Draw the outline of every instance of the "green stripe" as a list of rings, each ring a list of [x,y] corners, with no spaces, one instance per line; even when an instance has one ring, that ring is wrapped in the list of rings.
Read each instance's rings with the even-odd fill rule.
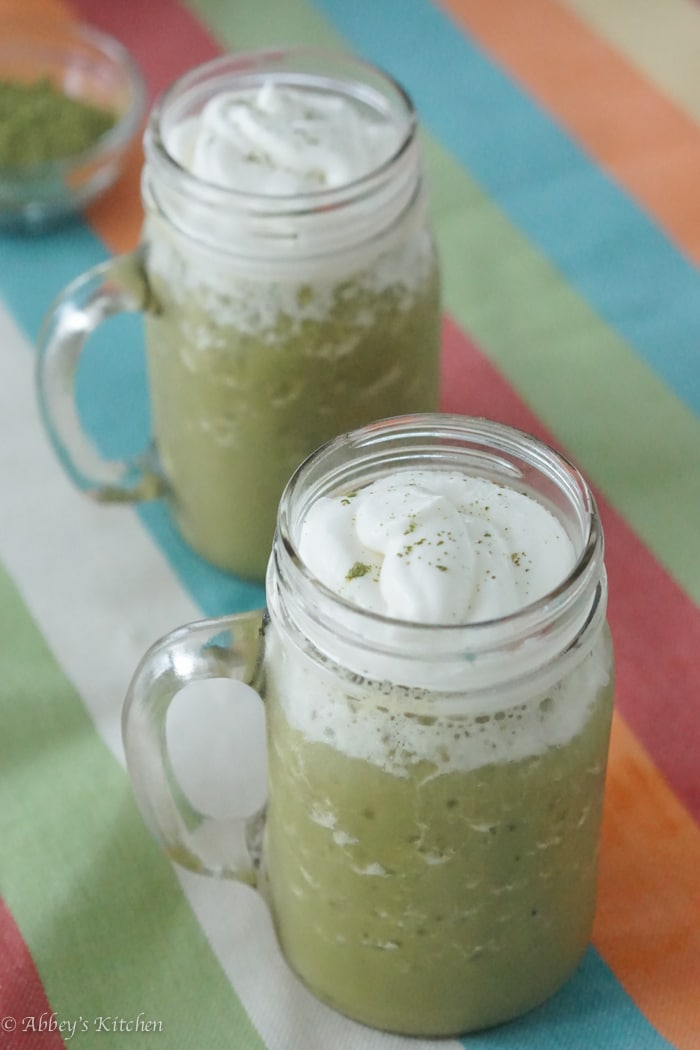
[[[614,333],[489,199],[451,155],[426,133],[424,142],[438,242],[443,266],[445,307],[462,328],[470,334],[537,415],[690,596],[700,602],[700,536],[694,524],[700,502],[700,423],[621,338]],[[270,0],[265,4],[243,4],[234,21],[219,0],[190,0],[190,4],[224,46],[242,49],[301,42],[318,46],[343,47],[342,39],[305,0]]]
[[[241,1050],[262,1050],[263,1044],[217,962],[171,868],[148,834],[134,805],[126,774],[99,738],[77,694],[56,663],[8,577],[0,569],[0,604],[2,627],[0,768],[2,787],[0,809],[0,889],[22,932],[59,1020],[84,1018],[91,1030],[77,1031],[69,1046],[123,1050],[125,1033],[95,1033],[93,1020],[100,1016],[132,1020],[143,1010],[145,1019],[163,1022],[159,1044],[173,1050],[229,1046],[232,1031]]]
[[[332,48],[347,48],[342,39],[319,13],[303,0],[267,0],[263,2],[250,2],[236,3],[235,17],[232,16],[232,5],[225,0],[186,0],[188,6],[209,29],[223,47],[233,50],[250,50],[296,44]]]

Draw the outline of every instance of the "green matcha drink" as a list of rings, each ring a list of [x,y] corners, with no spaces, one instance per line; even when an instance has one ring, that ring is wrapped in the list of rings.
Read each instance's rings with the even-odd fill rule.
[[[438,719],[415,734],[434,755],[422,758],[420,746],[392,756],[392,768],[345,753],[340,746],[310,738],[288,721],[280,694],[288,689],[289,661],[271,662],[268,691],[270,801],[267,821],[266,858],[269,893],[280,941],[289,962],[313,991],[336,1008],[373,1026],[427,1036],[460,1032],[505,1021],[546,1000],[574,970],[589,941],[595,900],[598,839],[613,686],[604,680],[610,645],[606,637],[573,674],[546,695],[494,714]],[[568,742],[536,748],[526,757],[485,762],[476,768],[451,768],[463,756],[468,763],[471,739],[497,754],[507,737],[526,723],[534,741],[547,738],[547,719],[560,717],[573,689],[586,706],[585,722]],[[392,720],[412,718],[412,704],[397,692],[386,700],[386,682],[342,687],[327,682],[326,703],[362,711],[373,705],[392,705],[377,725],[394,747]]]
[[[439,294],[437,273],[429,242],[423,239],[413,259],[383,256],[375,264],[338,282],[319,277],[297,290],[301,304],[288,314],[283,306],[263,329],[235,319],[270,293],[268,284],[232,277],[225,293],[215,297],[205,285],[182,287],[152,271],[151,283],[160,311],[146,318],[148,357],[155,436],[162,466],[174,494],[174,507],[184,536],[212,562],[250,577],[262,577],[269,555],[279,498],[287,480],[301,461],[325,440],[371,419],[438,407]],[[396,274],[404,268],[420,278],[410,291],[400,281],[377,287],[376,269],[389,260]]]
[[[499,424],[457,416],[426,414],[377,422],[328,442],[295,471],[282,496],[266,583],[267,610],[188,625],[160,642],[143,661],[130,690],[124,717],[126,759],[147,819],[172,857],[202,873],[231,876],[257,888],[268,904],[282,953],[310,991],[343,1014],[379,1029],[425,1037],[456,1036],[516,1018],[551,996],[572,974],[590,942],[596,895],[598,846],[613,696],[613,651],[605,618],[607,598],[602,531],[591,491],[575,467],[535,438]],[[267,804],[244,819],[223,824],[193,811],[173,789],[163,722],[171,696],[195,677],[242,678],[264,699],[267,728]]]
[[[262,581],[271,549],[278,503],[287,480],[299,464],[325,441],[377,419],[438,410],[441,320],[439,272],[428,209],[415,110],[402,88],[377,68],[340,53],[294,48],[223,56],[187,72],[153,106],[144,140],[142,194],[145,217],[139,248],[89,270],[65,289],[48,314],[39,339],[38,391],[44,422],[72,481],[104,503],[166,498],[182,535],[198,553],[225,570]],[[144,315],[153,435],[146,452],[125,461],[102,458],[80,424],[73,397],[75,366],[87,337],[107,318],[129,309]]]
[[[264,848],[264,880],[281,947],[292,967],[318,996],[359,1021],[393,1031],[434,1036],[473,1030],[513,1018],[547,999],[575,969],[589,941],[595,904],[598,842],[613,696],[611,641],[601,615],[563,655],[545,641],[544,667],[533,666],[527,641],[500,655],[494,670],[457,652],[457,664],[441,664],[439,640],[418,661],[409,639],[400,658],[401,619],[431,626],[490,623],[535,603],[565,580],[577,561],[575,546],[561,520],[541,501],[508,486],[448,469],[402,470],[316,500],[304,520],[298,547],[306,566],[347,605],[339,614],[340,637],[306,631],[293,642],[272,623],[266,638],[265,687],[268,733],[269,795]],[[367,624],[364,653],[344,640],[344,620],[356,640],[352,607],[395,620]]]
[[[270,551],[277,507],[285,483],[298,464],[325,440],[377,418],[438,408],[440,325],[439,278],[422,183],[412,107],[398,87],[375,71],[350,61],[336,70],[295,69],[261,55],[258,66],[212,63],[210,83],[203,73],[184,81],[164,106],[146,143],[144,257],[152,301],[145,322],[155,443],[178,523],[186,539],[211,562],[246,576],[262,579]]]

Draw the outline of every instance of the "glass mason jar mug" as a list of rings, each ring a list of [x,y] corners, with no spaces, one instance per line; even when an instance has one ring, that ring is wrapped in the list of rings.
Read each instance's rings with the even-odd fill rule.
[[[300,466],[283,494],[267,577],[267,612],[228,616],[183,627],[153,646],[136,672],[124,707],[125,753],[134,788],[149,826],[172,857],[195,870],[236,878],[259,888],[269,905],[284,956],[311,990],[343,1013],[377,1028],[430,1036],[462,1033],[508,1020],[542,1002],[570,976],[588,945],[595,903],[598,843],[613,693],[612,646],[605,619],[607,593],[601,527],[593,497],[580,473],[555,451],[517,430],[480,420],[430,414],[384,421],[331,441]],[[377,479],[424,470],[488,479],[501,489],[516,489],[550,510],[571,540],[575,561],[556,587],[507,615],[471,623],[409,622],[364,609],[321,583],[300,553],[300,538],[311,509],[329,495],[348,503]],[[222,822],[195,811],[173,783],[165,732],[168,704],[187,683],[200,678],[242,678],[264,698],[268,741],[267,807],[238,822]]]
[[[440,315],[438,267],[428,215],[414,107],[400,86],[375,68],[348,57],[303,49],[221,57],[191,71],[174,83],[153,108],[146,135],[142,190],[145,218],[139,250],[96,267],[69,285],[50,309],[39,340],[38,394],[44,420],[60,459],[77,485],[103,502],[167,496],[185,540],[216,565],[254,579],[264,577],[282,488],[296,466],[323,441],[379,417],[438,408]],[[103,461],[82,429],[71,390],[84,341],[104,318],[122,310],[143,310],[155,450],[128,463]]]

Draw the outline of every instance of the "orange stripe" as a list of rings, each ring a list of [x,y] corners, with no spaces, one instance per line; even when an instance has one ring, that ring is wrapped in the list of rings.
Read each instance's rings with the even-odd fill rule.
[[[139,242],[143,217],[140,193],[140,181],[143,162],[143,152],[140,135],[133,144],[125,161],[124,168],[118,180],[108,193],[88,208],[86,214],[91,226],[112,253],[117,254],[132,250]]]
[[[614,719],[602,838],[599,897],[593,943],[630,996],[657,1031],[680,1050],[697,1050],[700,1046],[700,830],[670,790],[621,716]]]
[[[700,262],[700,195],[697,188],[700,169],[700,131],[692,120],[656,90],[637,70],[573,14],[553,0],[500,0],[496,3],[485,3],[481,0],[440,0],[441,4],[536,100],[570,131],[578,141],[657,221],[694,262]]]
[[[0,0],[0,15],[18,19],[50,16],[56,18],[68,18],[68,13],[64,5],[58,0]]]
[[[143,160],[142,133],[147,117],[146,113],[143,118],[141,133],[137,134],[124,160],[122,171],[117,181],[109,191],[86,209],[86,216],[95,232],[114,255],[134,249],[139,243],[143,218],[140,190],[140,183]],[[68,0],[63,5],[66,12],[80,20]],[[36,3],[48,2],[53,6],[62,0],[32,0]]]
[[[700,96],[697,90],[697,75],[700,68],[700,5],[694,0],[615,0],[559,0],[627,59],[664,95],[668,97],[696,123],[700,122]]]

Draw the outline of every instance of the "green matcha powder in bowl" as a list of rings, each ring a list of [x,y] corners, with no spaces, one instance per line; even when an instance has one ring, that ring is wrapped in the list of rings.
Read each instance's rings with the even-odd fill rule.
[[[145,101],[144,82],[135,60],[119,42],[95,29],[79,23],[30,18],[0,19],[0,231],[39,232],[76,214],[113,184],[122,168],[127,151],[140,127]]]

